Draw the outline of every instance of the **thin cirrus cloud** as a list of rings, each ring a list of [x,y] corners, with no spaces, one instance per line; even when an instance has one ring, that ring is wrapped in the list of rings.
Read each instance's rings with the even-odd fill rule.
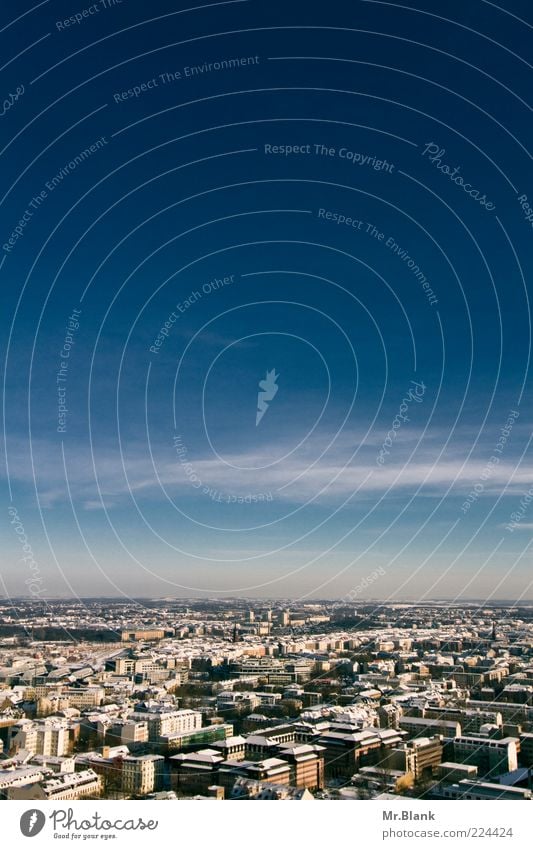
[[[307,442],[303,448],[276,462],[285,453],[279,443],[225,455],[224,461],[213,455],[197,458],[191,451],[185,459],[201,484],[233,495],[261,490],[274,492],[277,500],[301,504],[313,499],[318,504],[344,500],[354,493],[374,499],[387,492],[420,490],[420,496],[442,495],[443,488],[453,487],[454,494],[463,498],[477,483],[484,482],[478,497],[499,497],[503,491],[514,496],[524,493],[531,484],[531,468],[510,452],[487,472],[487,464],[492,452],[483,450],[469,458],[470,443],[456,438],[452,449],[439,457],[444,440],[441,432],[435,432],[418,444],[419,435],[412,433],[395,443],[382,467],[376,463],[377,441],[361,443],[356,454],[357,438],[343,435],[320,457],[328,442],[323,435]],[[164,489],[169,498],[199,498],[201,487],[195,488],[172,446],[151,445],[135,442],[122,445],[122,458],[119,445],[94,447],[94,464],[87,446],[66,446],[64,463],[59,445],[49,440],[36,440],[32,443],[33,464],[27,443],[20,438],[9,442],[8,460],[11,485],[36,486],[41,506],[50,507],[69,502],[69,497],[89,511],[120,506],[132,498],[157,501],[165,498]]]

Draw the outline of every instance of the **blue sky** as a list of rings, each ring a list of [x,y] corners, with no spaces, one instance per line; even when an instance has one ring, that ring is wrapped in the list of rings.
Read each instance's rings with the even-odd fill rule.
[[[187,4],[156,2],[148,13],[126,2],[61,28],[79,6],[47,2],[15,21],[8,13],[0,31],[8,63],[1,72],[5,97],[23,87],[1,117],[3,170],[1,255],[6,458],[2,473],[6,508],[16,505],[49,595],[183,595],[223,593],[269,596],[340,597],[379,565],[386,573],[370,591],[377,597],[530,597],[532,506],[523,500],[531,487],[530,287],[533,231],[519,200],[531,185],[527,4],[452,3],[438,14],[428,1],[414,11],[395,3],[265,4],[252,0],[187,11]],[[8,520],[1,539],[3,592],[25,593],[19,542]],[[274,368],[278,392],[256,426],[259,383]],[[523,509],[512,530],[505,528],[522,501]],[[52,191],[46,186],[58,172],[64,175]],[[190,77],[187,67],[213,67]],[[454,167],[469,187],[451,179]],[[58,420],[60,398],[68,410]]]

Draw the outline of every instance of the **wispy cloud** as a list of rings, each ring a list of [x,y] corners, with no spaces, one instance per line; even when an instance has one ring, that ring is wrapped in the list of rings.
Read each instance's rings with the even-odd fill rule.
[[[215,457],[196,457],[189,451],[186,457],[201,484],[229,494],[271,491],[276,499],[301,504],[312,498],[318,503],[344,500],[357,491],[359,497],[376,498],[386,492],[415,492],[419,487],[421,496],[439,496],[451,485],[455,494],[462,497],[480,480],[490,454],[485,451],[466,461],[469,445],[467,441],[455,440],[451,451],[438,458],[443,441],[441,433],[435,432],[417,447],[419,435],[412,432],[398,444],[385,466],[376,466],[375,441],[360,444],[355,458],[350,459],[362,435],[342,435],[320,459],[320,453],[327,443],[323,435],[307,442],[303,449],[276,463],[285,448],[278,443],[226,455],[224,462]],[[157,500],[164,498],[163,486],[171,498],[196,497],[202,490],[193,486],[171,445],[152,445],[153,464],[148,446],[136,442],[123,445],[124,462],[121,458],[119,447],[107,445],[96,447],[94,465],[87,446],[67,444],[65,449],[68,488],[59,444],[52,440],[36,440],[33,444],[33,468],[27,441],[17,438],[9,441],[8,454],[11,483],[33,484],[34,474],[41,504],[46,508],[67,501],[69,489],[74,500],[88,510],[117,506],[126,503],[130,494],[142,499]],[[499,495],[503,489],[515,496],[527,489],[533,477],[531,467],[510,457],[494,468],[484,487],[483,497]]]

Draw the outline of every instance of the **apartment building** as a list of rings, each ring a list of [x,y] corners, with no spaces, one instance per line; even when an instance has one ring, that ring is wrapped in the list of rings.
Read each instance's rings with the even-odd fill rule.
[[[218,712],[223,713],[232,710],[239,710],[239,708],[247,710],[254,710],[262,703],[257,693],[245,691],[246,692],[223,691],[217,695],[216,707]]]
[[[0,768],[0,798],[7,798],[9,791],[13,788],[33,784],[43,779],[48,771],[37,765],[25,766],[21,767],[11,766],[7,768]]]
[[[380,727],[396,729],[399,727],[399,722],[402,715],[402,710],[400,706],[392,704],[386,704],[381,706],[377,709],[377,713]]]
[[[423,736],[425,737],[437,734],[441,735],[445,737],[454,738],[461,735],[461,725],[455,721],[446,721],[441,719],[423,718],[407,716],[399,718],[399,728],[406,731],[413,737]]]
[[[87,686],[89,687],[69,688],[64,690],[63,695],[68,696],[70,707],[75,707],[81,710],[98,706],[102,704],[105,698],[105,691],[103,687],[97,686]]]
[[[132,756],[127,756],[122,759],[122,786],[123,792],[129,795],[142,796],[152,792],[156,792],[163,789],[164,771],[164,758],[159,755],[143,755],[138,757]]]
[[[92,769],[97,774],[103,778],[103,785],[106,792],[110,791],[117,792],[121,791],[122,787],[122,762],[130,753],[127,746],[115,746],[117,747],[103,746],[101,752],[92,751],[77,755],[75,758],[76,769]]]
[[[423,713],[424,717],[459,723],[461,728],[463,735],[478,734],[482,726],[488,724],[502,726],[503,722],[501,711],[479,710],[470,710],[446,708],[428,708]]]
[[[63,800],[71,801],[86,798],[98,798],[102,791],[102,779],[91,768],[79,772],[64,774],[48,779],[41,780],[36,783],[13,787],[8,790],[8,799],[17,800],[44,800],[48,801]]]
[[[69,749],[69,740],[68,727],[59,721],[47,720],[21,720],[10,728],[9,743],[9,748],[15,752],[23,749],[35,754],[55,756],[62,756],[67,754]]]
[[[147,710],[138,710],[129,715],[129,719],[135,722],[146,722],[148,726],[149,740],[156,741],[163,737],[181,734],[201,729],[202,723],[202,714],[197,711],[187,709],[173,710],[165,710],[164,708],[160,710],[153,709]]]
[[[75,771],[75,761],[74,757],[53,756],[49,755],[36,754],[31,759],[30,764],[39,768],[45,771],[50,771],[54,773],[71,773]]]
[[[149,730],[147,721],[140,721],[124,720],[124,721],[113,724],[109,731],[109,735],[117,740],[118,744],[126,745],[130,747],[137,747],[149,741]]]

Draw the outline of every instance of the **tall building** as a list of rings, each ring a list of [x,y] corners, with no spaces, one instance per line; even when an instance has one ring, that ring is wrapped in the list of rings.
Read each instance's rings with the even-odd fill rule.
[[[35,754],[55,756],[62,756],[68,754],[69,744],[68,728],[58,721],[48,720],[33,721],[29,720],[21,720],[10,728],[10,749],[17,751],[23,749]]]
[[[401,707],[395,704],[386,704],[379,707],[377,711],[379,720],[379,724],[381,728],[397,729],[399,726],[399,722],[402,715],[402,711]]]
[[[524,766],[533,767],[533,733],[523,732],[520,736],[520,751],[521,761]]]
[[[347,727],[346,730],[334,726],[320,734],[316,741],[318,745],[325,747],[325,764],[326,774],[330,777],[351,777],[362,766],[370,766],[382,762],[389,750],[401,743],[402,739],[401,732],[390,729],[359,729]]]
[[[306,788],[310,790],[322,789],[324,785],[324,749],[320,746],[305,744],[294,744],[286,743],[278,746],[278,754],[283,760],[288,762],[290,769],[290,785],[299,788]]]
[[[434,768],[442,763],[443,752],[444,746],[439,735],[428,738],[418,738],[406,742],[391,751],[385,762],[388,767],[400,770],[405,773],[411,773],[417,781],[431,774]]]
[[[172,788],[177,791],[188,794],[205,793],[210,786],[218,783],[218,765],[224,761],[224,756],[218,749],[204,749],[199,751],[177,755],[170,757],[171,779]]]
[[[163,774],[164,758],[159,755],[143,755],[138,757],[132,756],[128,756],[123,759],[122,764],[122,786],[123,792],[129,795],[145,795],[162,789],[163,781]]]

